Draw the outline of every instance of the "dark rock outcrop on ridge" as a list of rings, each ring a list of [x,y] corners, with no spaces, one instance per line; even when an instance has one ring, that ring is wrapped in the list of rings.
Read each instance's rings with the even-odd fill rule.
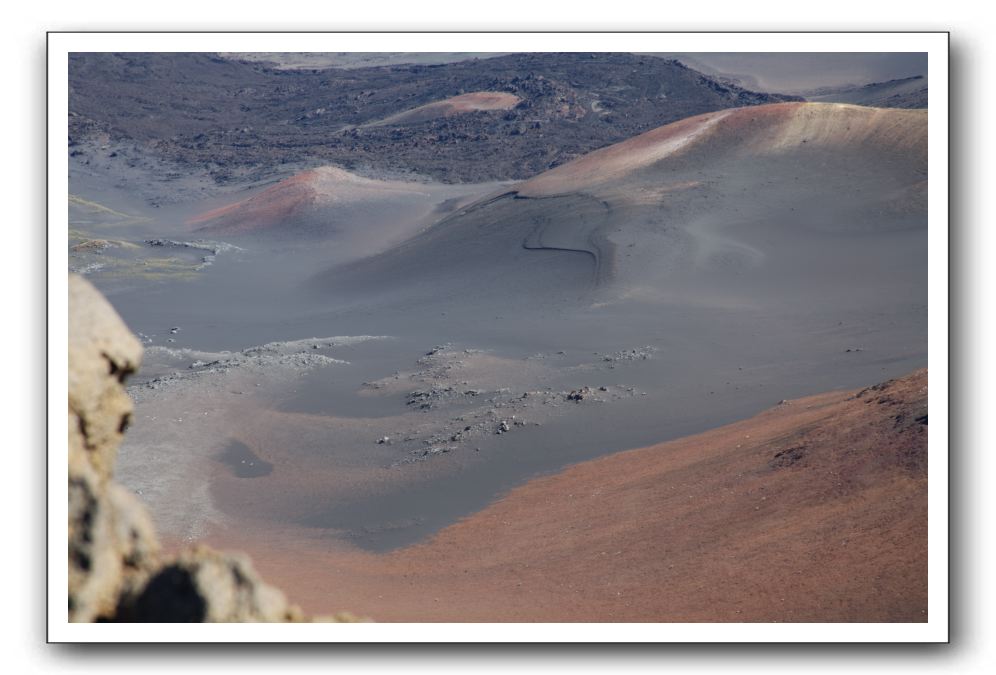
[[[283,70],[262,63],[225,59],[212,54],[83,53],[71,55],[69,67],[70,95],[69,146],[84,161],[108,144],[132,147],[116,159],[126,163],[135,152],[172,163],[186,173],[207,171],[219,184],[272,174],[273,168],[287,163],[333,164],[350,170],[420,174],[447,182],[475,182],[526,178],[590,151],[689,116],[723,109],[802,99],[798,97],[756,92],[708,77],[676,61],[623,53],[528,53],[434,65],[399,65],[357,69]],[[522,99],[511,110],[482,110],[410,123],[403,113],[435,102],[473,92],[502,92]]]

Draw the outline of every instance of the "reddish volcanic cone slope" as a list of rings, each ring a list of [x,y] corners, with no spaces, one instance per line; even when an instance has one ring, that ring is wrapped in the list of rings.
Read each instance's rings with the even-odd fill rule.
[[[596,194],[609,193],[613,185],[636,183],[660,183],[667,173],[687,169],[690,164],[707,165],[734,161],[747,162],[773,158],[795,161],[809,157],[821,159],[834,156],[854,162],[856,172],[874,160],[873,153],[906,160],[910,171],[926,172],[927,110],[892,110],[840,104],[780,103],[764,106],[724,110],[692,117],[645,133],[623,142],[593,152],[522,183],[518,189],[518,195],[532,197],[581,192]]]
[[[830,103],[784,103],[711,112],[680,121],[585,155],[457,211],[400,248],[324,279],[329,289],[338,284],[389,284],[393,270],[405,269],[404,289],[413,293],[422,279],[437,292],[440,284],[453,283],[456,291],[486,298],[513,282],[531,303],[547,298],[587,297],[599,305],[630,301],[717,307],[785,307],[798,299],[811,308],[814,288],[827,293],[825,301],[850,301],[872,286],[887,292],[924,288],[926,255],[927,110],[879,109]],[[898,296],[887,300],[909,303]]]
[[[260,233],[320,236],[383,225],[389,226],[400,223],[409,223],[430,212],[433,206],[431,188],[424,184],[368,179],[335,167],[326,166],[308,170],[281,181],[241,201],[208,211],[190,219],[187,223],[202,233],[233,235]],[[391,232],[381,232],[388,240]]]
[[[356,552],[332,552],[302,538],[220,542],[250,548],[260,568],[312,612],[347,606],[383,621],[919,622],[927,620],[927,371],[857,391],[836,392],[785,402],[751,419],[691,437],[578,464],[558,474],[531,481],[484,510],[449,527],[424,544],[382,555]]]
[[[427,104],[395,114],[382,120],[366,125],[369,126],[405,125],[477,111],[508,110],[515,107],[521,100],[518,96],[505,92],[479,91],[460,95]]]

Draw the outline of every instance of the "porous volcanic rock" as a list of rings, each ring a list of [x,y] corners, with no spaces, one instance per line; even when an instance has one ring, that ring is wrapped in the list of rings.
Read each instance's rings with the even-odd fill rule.
[[[69,334],[68,455],[68,509],[69,617],[72,621],[91,621],[113,614],[119,597],[142,584],[151,571],[158,556],[158,546],[148,514],[131,493],[112,481],[114,460],[132,411],[132,403],[123,386],[124,377],[136,370],[141,360],[142,348],[106,300],[82,277],[71,275],[69,282]]]
[[[70,468],[88,463],[101,481],[107,480],[112,472],[117,450],[132,412],[132,403],[123,386],[123,379],[137,369],[141,361],[142,347],[108,303],[95,288],[79,276],[71,275],[69,282],[69,436]]]
[[[176,559],[162,566],[140,591],[129,596],[119,611],[118,620],[136,622],[274,622],[303,621],[301,609],[289,604],[281,591],[263,582],[253,568],[247,555],[236,553],[223,554],[204,546],[199,546],[180,554]]]
[[[123,385],[125,378],[136,370],[141,362],[142,348],[107,301],[91,284],[74,274],[69,279],[69,385],[68,508],[68,620],[75,622],[110,621],[174,622],[294,622],[307,620],[298,607],[289,603],[282,592],[260,580],[247,556],[237,553],[221,553],[200,545],[171,559],[163,555],[147,510],[134,494],[113,480],[114,458],[133,409]],[[342,614],[321,621],[356,621],[354,617]]]

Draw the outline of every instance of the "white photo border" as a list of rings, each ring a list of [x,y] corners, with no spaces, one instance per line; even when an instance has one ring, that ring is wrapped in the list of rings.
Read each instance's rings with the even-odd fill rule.
[[[949,426],[949,231],[948,32],[463,32],[52,32],[48,34],[48,191],[48,384],[48,530],[47,638],[49,642],[186,643],[376,642],[395,643],[441,642],[466,643],[642,643],[941,643],[949,641]],[[923,623],[619,623],[290,624],[96,624],[69,623],[67,606],[68,562],[64,554],[67,538],[66,460],[67,419],[62,413],[68,392],[68,257],[65,234],[68,230],[68,157],[66,146],[68,100],[68,55],[73,52],[113,52],[126,52],[575,52],[919,52],[928,54],[929,107],[928,144],[928,361],[931,382],[929,394],[931,425],[928,509],[928,621]]]

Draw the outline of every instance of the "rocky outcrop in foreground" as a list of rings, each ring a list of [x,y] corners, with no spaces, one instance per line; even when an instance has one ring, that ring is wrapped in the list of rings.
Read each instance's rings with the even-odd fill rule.
[[[162,555],[149,514],[135,495],[112,479],[117,450],[132,413],[132,403],[123,386],[127,376],[136,371],[141,361],[142,347],[107,301],[83,278],[72,274],[69,281],[69,394],[68,560],[69,564],[68,607],[70,622],[115,621],[142,622],[294,622],[307,620],[299,608],[289,603],[281,591],[263,582],[245,554],[220,553],[202,545],[174,556]],[[315,620],[332,621],[356,621],[346,614]]]

